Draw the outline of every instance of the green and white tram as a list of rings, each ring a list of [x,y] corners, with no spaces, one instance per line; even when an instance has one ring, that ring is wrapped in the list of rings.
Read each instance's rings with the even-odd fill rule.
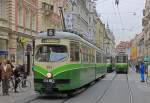
[[[124,53],[118,53],[115,58],[116,60],[115,65],[116,73],[126,73],[127,75],[128,71],[128,55]]]
[[[40,33],[36,39],[35,44],[35,53],[34,57],[35,57],[33,68],[34,76],[34,85],[35,91],[36,91],[43,94],[43,93],[62,92],[67,92],[78,89],[105,75],[107,71],[106,64],[105,65],[106,59],[106,58],[102,50],[101,50],[89,42],[85,40],[79,36],[73,33],[65,32],[55,32],[55,35],[51,36],[47,36],[47,32],[43,32],[45,33]]]

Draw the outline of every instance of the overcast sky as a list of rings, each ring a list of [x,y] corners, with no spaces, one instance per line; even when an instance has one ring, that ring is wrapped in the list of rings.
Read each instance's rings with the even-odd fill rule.
[[[97,11],[100,16],[101,19],[103,23],[107,24],[107,22],[108,22],[110,29],[113,30],[116,40],[117,45],[120,41],[125,41],[134,38],[134,36],[142,31],[142,26],[143,10],[145,6],[145,1],[147,0],[120,0],[120,2],[118,8],[117,7],[115,4],[115,0],[98,0],[96,4],[97,4]],[[135,14],[136,12],[136,16]]]

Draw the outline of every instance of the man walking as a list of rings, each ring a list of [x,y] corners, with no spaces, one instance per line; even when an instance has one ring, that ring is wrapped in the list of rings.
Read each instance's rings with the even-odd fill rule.
[[[10,95],[8,94],[9,84],[9,80],[12,74],[12,69],[10,65],[6,63],[8,62],[6,61],[2,62],[2,63],[0,67],[1,73],[2,87],[3,95]]]

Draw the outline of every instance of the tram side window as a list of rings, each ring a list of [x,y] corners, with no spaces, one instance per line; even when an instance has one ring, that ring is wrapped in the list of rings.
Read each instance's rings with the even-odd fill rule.
[[[79,61],[79,44],[77,43],[70,43],[70,57],[71,61]]]
[[[123,62],[126,63],[127,61],[127,56],[123,56]]]
[[[96,61],[97,63],[101,63],[101,54],[97,52],[96,55]]]

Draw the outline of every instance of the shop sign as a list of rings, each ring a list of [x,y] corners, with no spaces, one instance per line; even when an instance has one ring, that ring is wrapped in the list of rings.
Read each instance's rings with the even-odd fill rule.
[[[0,55],[8,55],[8,51],[0,51]]]
[[[65,24],[68,30],[69,29],[73,29],[73,18],[72,14],[66,14],[65,17]]]
[[[28,42],[28,38],[24,37],[20,37],[16,40],[19,42],[23,44],[26,44]]]

